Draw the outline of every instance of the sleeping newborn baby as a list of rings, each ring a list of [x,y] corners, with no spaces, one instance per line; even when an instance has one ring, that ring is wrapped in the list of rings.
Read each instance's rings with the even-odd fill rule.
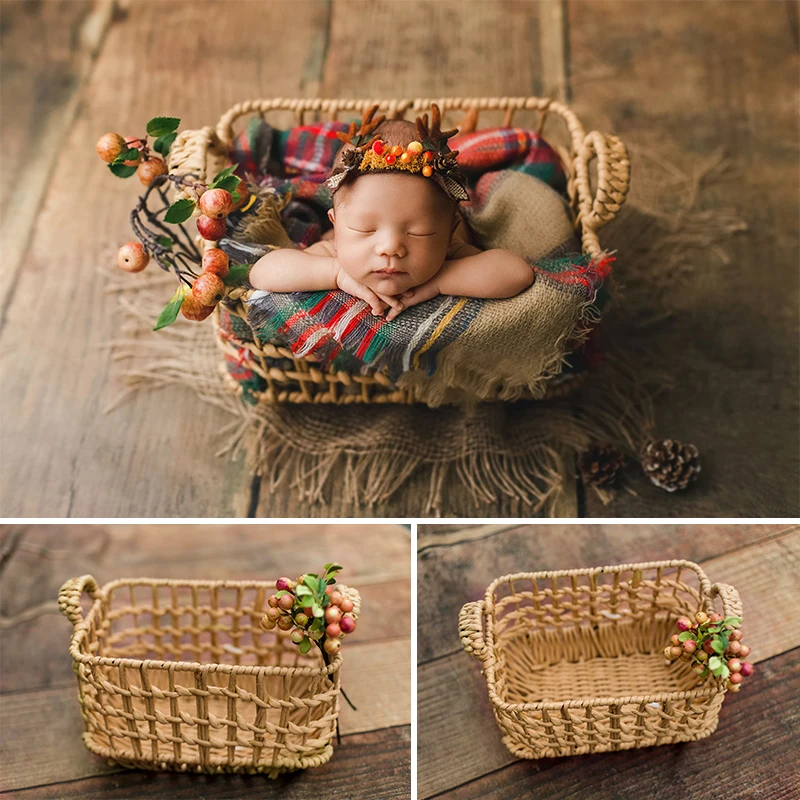
[[[260,258],[251,269],[250,281],[253,288],[274,292],[333,290],[337,288],[365,301],[375,315],[392,320],[405,309],[441,294],[485,298],[506,298],[517,294],[532,284],[535,275],[529,263],[509,251],[498,249],[482,251],[472,245],[457,203],[467,198],[464,176],[457,170],[456,151],[450,151],[445,141],[456,131],[442,133],[439,128],[439,109],[433,104],[431,129],[427,124],[427,113],[414,124],[403,120],[371,120],[377,105],[365,113],[358,135],[353,122],[349,134],[338,134],[346,142],[337,155],[328,183],[334,202],[328,213],[333,229],[330,236],[303,250],[277,249]]]

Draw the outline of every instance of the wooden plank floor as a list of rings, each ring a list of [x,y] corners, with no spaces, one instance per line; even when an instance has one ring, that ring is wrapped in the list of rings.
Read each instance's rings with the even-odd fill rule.
[[[798,85],[797,4],[793,2],[667,3],[638,0],[472,0],[407,0],[397,26],[398,5],[387,0],[316,0],[257,3],[131,0],[2,0],[2,155],[4,194],[0,337],[0,407],[15,410],[0,417],[6,471],[0,487],[0,513],[13,517],[330,516],[414,516],[422,513],[426,475],[419,474],[392,500],[372,509],[346,507],[336,492],[327,507],[300,502],[287,486],[270,495],[242,464],[212,456],[227,416],[180,386],[135,397],[107,416],[101,410],[120,388],[105,345],[118,331],[119,314],[96,272],[129,236],[132,183],[109,179],[92,150],[99,131],[134,132],[158,110],[180,116],[184,128],[211,124],[237,100],[265,96],[549,95],[570,101],[587,128],[620,133],[640,153],[655,153],[687,174],[722,144],[740,182],[701,192],[703,211],[733,207],[749,230],[723,245],[729,264],[711,249],[694,254],[690,270],[664,295],[673,315],[645,333],[618,326],[616,332],[662,349],[661,364],[677,385],[658,399],[659,431],[699,444],[705,466],[700,485],[676,499],[635,477],[613,505],[605,507],[581,487],[566,492],[561,516],[791,516],[799,513],[797,206],[798,202],[796,95]],[[461,486],[453,485],[443,516],[531,516],[531,509],[506,498],[477,509]],[[618,272],[623,281],[634,278],[638,264],[619,253]],[[652,219],[640,218],[642,237],[652,232]],[[663,85],[663,74],[690,76]]]
[[[792,766],[796,736],[800,733],[800,715],[793,699],[800,675],[800,526],[796,525],[575,525],[477,526],[464,529],[442,526],[419,526],[418,577],[418,789],[420,798],[583,798],[619,800],[666,795],[699,800],[709,796],[709,785],[720,785],[720,764],[736,764],[735,778],[725,779],[725,797],[741,800],[758,797],[780,800],[796,797],[800,776]],[[680,558],[699,562],[712,581],[731,583],[740,593],[744,608],[744,629],[757,669],[740,694],[725,698],[717,733],[697,743],[567,758],[519,761],[504,749],[479,665],[463,651],[457,634],[458,613],[462,604],[482,597],[489,582],[502,575],[522,571],[540,571]]]
[[[159,798],[306,797],[406,798],[410,791],[410,534],[400,526],[367,524],[363,525],[236,526],[150,525],[41,525],[0,527],[2,566],[0,634],[0,712],[2,719],[0,796],[41,798],[124,797]],[[68,647],[71,626],[58,612],[55,600],[60,587],[66,579],[89,572],[102,584],[120,577],[164,577],[230,579],[273,579],[280,574],[295,575],[335,559],[346,566],[341,579],[362,592],[363,608],[357,633],[346,643],[343,685],[358,711],[343,705],[340,718],[342,740],[329,764],[272,781],[256,776],[215,776],[154,774],[122,769],[87,751],[79,738],[83,730]]]

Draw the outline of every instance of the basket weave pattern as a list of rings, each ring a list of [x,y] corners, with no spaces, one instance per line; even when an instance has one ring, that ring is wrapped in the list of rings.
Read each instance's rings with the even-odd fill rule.
[[[711,583],[698,565],[683,560],[555,572],[521,573],[496,579],[487,589],[483,600],[463,606],[458,623],[464,649],[482,662],[490,699],[507,749],[521,758],[539,758],[618,750],[699,739],[714,733],[725,692],[723,685],[711,676],[701,684],[686,662],[667,663],[662,653],[679,617],[714,611],[714,599],[719,595],[725,616],[741,616],[741,603],[734,587]]]
[[[630,181],[630,164],[625,146],[618,137],[596,131],[586,132],[572,110],[564,104],[545,98],[528,97],[464,98],[378,100],[276,98],[239,103],[224,114],[215,127],[182,131],[173,144],[169,156],[169,169],[172,174],[193,175],[204,181],[226,166],[235,136],[233,126],[238,119],[249,114],[288,111],[295,113],[297,125],[303,125],[306,113],[320,113],[334,121],[342,111],[361,114],[376,102],[388,119],[413,118],[437,102],[443,113],[463,110],[470,127],[475,124],[481,111],[504,110],[503,127],[512,127],[515,112],[522,109],[535,111],[539,114],[538,130],[549,114],[565,123],[565,142],[561,145],[551,142],[560,155],[568,180],[567,188],[583,253],[598,256],[601,252],[597,231],[617,215],[626,198]],[[261,343],[255,335],[240,337],[230,333],[230,325],[220,324],[220,314],[237,316],[247,325],[247,315],[240,293],[234,292],[214,315],[218,344],[227,357],[234,359],[242,370],[248,370],[266,380],[266,389],[258,394],[258,401],[270,403],[417,403],[414,391],[399,387],[381,372],[355,376],[343,371],[322,370],[313,356],[296,358],[290,350],[271,343]],[[560,396],[573,389],[579,381],[569,379],[553,385],[546,397]],[[596,161],[594,188],[590,179],[590,165]],[[235,380],[230,384],[239,391]]]
[[[271,773],[321,765],[331,758],[339,708],[339,671],[343,657],[337,653],[326,667],[316,647],[305,657],[282,630],[264,631],[259,624],[275,584],[263,582],[209,582],[136,579],[115,581],[100,588],[90,575],[68,581],[59,592],[59,609],[75,625],[70,647],[86,731],[82,737],[89,750],[129,767],[217,772]],[[339,590],[354,602],[354,617],[360,612],[360,597],[355,590],[340,585]],[[84,618],[80,597],[85,590],[94,601]]]

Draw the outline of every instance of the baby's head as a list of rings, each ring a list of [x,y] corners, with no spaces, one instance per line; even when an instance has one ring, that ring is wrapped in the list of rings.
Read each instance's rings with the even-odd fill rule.
[[[391,171],[361,172],[355,168],[333,194],[334,206],[328,213],[334,228],[334,243],[338,260],[345,272],[374,291],[386,295],[397,295],[432,278],[443,265],[453,231],[457,222],[457,203],[433,180],[418,173]],[[418,137],[413,123],[402,120],[393,120],[382,123],[374,132],[388,148],[398,144],[405,147]],[[343,165],[343,153],[354,148],[345,144],[336,156],[332,173],[337,173]]]

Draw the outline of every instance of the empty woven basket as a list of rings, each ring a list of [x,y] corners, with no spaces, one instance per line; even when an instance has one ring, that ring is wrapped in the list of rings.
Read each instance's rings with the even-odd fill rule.
[[[264,631],[259,624],[275,584],[263,582],[149,580],[118,580],[101,587],[88,575],[68,581],[59,592],[59,609],[74,625],[70,648],[86,730],[82,737],[88,749],[128,767],[206,772],[242,772],[271,774],[320,765],[331,759],[339,709],[339,672],[343,658],[337,653],[326,666],[317,647],[303,657],[284,631]],[[358,592],[341,585],[337,588],[354,602],[354,617],[361,611]],[[81,595],[85,590],[94,601],[84,618],[81,606]]]
[[[488,586],[484,599],[463,606],[459,620],[460,636],[465,650],[481,661],[493,710],[508,750],[521,758],[539,758],[618,750],[701,739],[714,732],[725,693],[724,684],[711,676],[701,682],[685,662],[668,663],[662,654],[679,617],[714,611],[715,598],[720,597],[723,615],[741,617],[741,603],[736,589],[725,584],[712,584],[698,565],[687,561],[667,561],[553,572],[521,573],[501,577]]]

